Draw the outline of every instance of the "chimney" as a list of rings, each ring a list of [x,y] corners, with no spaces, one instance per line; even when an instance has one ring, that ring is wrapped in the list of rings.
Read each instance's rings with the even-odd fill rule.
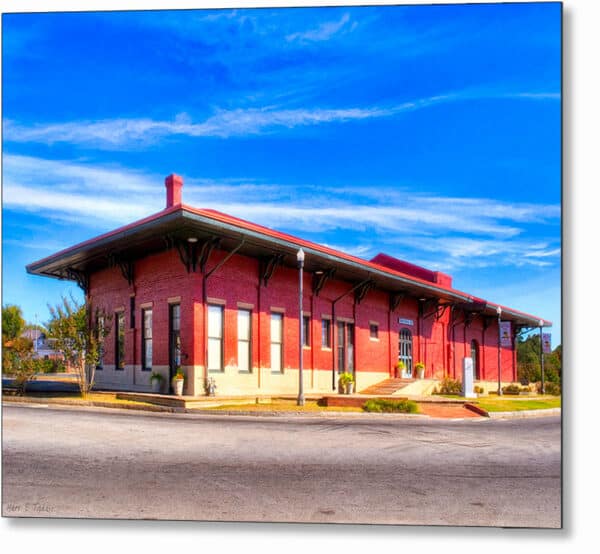
[[[165,178],[166,196],[166,208],[170,208],[174,205],[180,205],[182,202],[182,194],[181,190],[183,185],[183,178],[175,174],[171,174]]]

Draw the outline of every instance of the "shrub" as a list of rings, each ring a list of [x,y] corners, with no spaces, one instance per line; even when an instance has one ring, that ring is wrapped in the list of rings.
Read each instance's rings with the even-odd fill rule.
[[[439,387],[434,390],[434,394],[448,394],[452,395],[457,394],[462,394],[462,385],[460,381],[449,378],[444,378],[440,384]]]
[[[478,386],[474,386],[474,392],[478,394],[483,394],[485,391],[483,387]]]
[[[519,387],[521,386],[515,384],[511,384],[504,387],[502,387],[502,392],[505,394],[518,394],[522,392],[530,392],[530,391],[529,387]]]
[[[346,386],[347,384],[352,383],[354,382],[354,378],[352,374],[348,372],[345,372],[339,375],[339,381],[342,386]]]
[[[415,402],[408,400],[397,400],[375,399],[370,399],[363,406],[363,410],[368,412],[383,413],[415,413],[418,411],[418,407]]]
[[[556,383],[552,382],[548,382],[546,383],[545,384],[545,393],[551,395],[560,396],[561,394],[561,386]],[[541,391],[541,383],[540,385],[540,393]]]

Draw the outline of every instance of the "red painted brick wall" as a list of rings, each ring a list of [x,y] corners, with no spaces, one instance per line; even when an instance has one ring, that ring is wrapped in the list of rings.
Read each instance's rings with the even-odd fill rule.
[[[478,340],[481,375],[482,380],[497,379],[497,324],[495,320],[484,332],[481,318],[475,316],[468,328],[461,323],[451,328],[449,309],[438,319],[431,315],[420,322],[418,300],[406,297],[390,315],[388,293],[371,289],[359,305],[354,303],[354,293],[349,294],[335,304],[335,317],[355,322],[355,367],[358,372],[385,372],[391,375],[393,366],[398,358],[398,339],[401,328],[408,328],[413,336],[413,362],[425,362],[427,378],[460,377],[462,372],[462,358],[470,355],[470,344],[472,339]],[[181,332],[183,357],[182,365],[205,365],[205,311],[202,305],[202,274],[187,272],[174,249],[135,262],[135,281],[129,286],[118,267],[94,273],[90,278],[90,301],[110,313],[119,307],[124,307],[126,327],[126,364],[141,364],[141,304],[152,302],[153,316],[153,360],[156,365],[168,365],[168,298],[181,297]],[[297,368],[299,360],[298,343],[298,271],[294,268],[277,267],[267,286],[259,284],[259,260],[235,255],[207,279],[206,296],[225,304],[224,364],[237,365],[237,318],[238,302],[252,307],[252,366],[270,367],[270,314],[272,310],[284,310],[284,368]],[[312,315],[310,348],[304,349],[304,368],[311,369],[331,370],[336,349],[323,349],[321,342],[321,321],[323,316],[332,317],[332,301],[353,288],[351,283],[329,280],[317,297],[312,292],[312,275],[304,273],[304,311]],[[513,349],[502,348],[503,381],[513,381],[516,377]],[[105,349],[105,363],[114,364],[114,320],[111,333],[107,338]],[[228,253],[215,250],[206,266],[209,271]],[[135,329],[130,329],[130,297],[135,294]],[[369,322],[377,322],[379,331],[378,341],[369,337]],[[399,318],[412,319],[413,325],[399,324]],[[332,334],[336,335],[336,326],[332,322]]]

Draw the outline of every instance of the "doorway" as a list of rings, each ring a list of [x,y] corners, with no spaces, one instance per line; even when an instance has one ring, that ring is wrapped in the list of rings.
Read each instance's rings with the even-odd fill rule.
[[[401,374],[401,378],[412,378],[413,374],[413,363],[412,348],[413,344],[411,331],[407,329],[402,329],[399,334],[399,353],[398,360],[404,363],[404,368]]]
[[[337,321],[337,349],[338,353],[337,362],[337,367],[338,373],[348,372],[354,374],[354,324],[341,321]]]

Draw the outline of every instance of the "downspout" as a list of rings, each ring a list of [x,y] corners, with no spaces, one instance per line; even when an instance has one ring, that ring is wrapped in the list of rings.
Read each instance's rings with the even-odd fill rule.
[[[242,247],[246,240],[242,238],[241,242],[208,272],[203,272],[203,299],[204,321],[204,330],[203,335],[205,359],[205,384],[208,384],[208,344],[207,335],[208,315],[207,296],[206,287],[208,278],[212,275],[219,269]]]
[[[371,280],[370,275],[369,277],[356,285],[332,301],[332,390],[336,390],[335,362],[335,340],[337,327],[335,317],[335,307],[336,303],[345,297],[349,294],[353,292],[358,288]],[[356,349],[356,345],[354,345],[354,350]]]

